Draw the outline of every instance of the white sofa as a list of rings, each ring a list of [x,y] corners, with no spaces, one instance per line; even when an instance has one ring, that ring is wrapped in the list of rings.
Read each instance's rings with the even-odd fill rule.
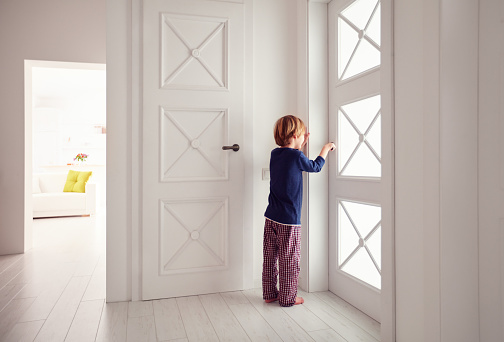
[[[48,173],[46,174],[35,174],[33,177],[33,218],[66,216],[89,215],[94,215],[96,212],[96,184],[90,182],[91,180],[86,183],[86,188],[85,193],[67,192],[63,192],[68,173]]]

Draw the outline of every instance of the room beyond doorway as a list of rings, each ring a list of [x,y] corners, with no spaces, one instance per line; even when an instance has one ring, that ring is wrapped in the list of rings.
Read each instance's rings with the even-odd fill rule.
[[[92,171],[89,183],[94,183],[96,191],[91,206],[88,202],[87,193],[85,206],[92,207],[92,211],[86,210],[82,214],[105,214],[106,172],[105,166],[106,160],[106,73],[104,64],[44,61],[25,61],[25,231],[25,250],[31,249],[34,211],[41,208],[35,208],[39,203],[33,203],[33,194],[38,191],[46,192],[38,187],[38,175],[52,175],[67,174],[70,170],[79,171]],[[63,209],[50,212],[42,217],[80,215],[81,211]]]

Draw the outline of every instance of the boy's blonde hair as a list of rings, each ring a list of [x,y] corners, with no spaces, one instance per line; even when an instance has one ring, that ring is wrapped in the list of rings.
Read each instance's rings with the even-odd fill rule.
[[[288,145],[291,137],[295,136],[299,136],[307,131],[304,122],[299,118],[295,116],[291,115],[286,115],[276,121],[274,128],[274,135],[275,141],[278,146],[284,146]]]

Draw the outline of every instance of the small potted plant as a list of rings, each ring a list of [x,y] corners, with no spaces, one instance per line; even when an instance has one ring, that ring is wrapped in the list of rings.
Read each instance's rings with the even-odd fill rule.
[[[74,159],[74,161],[76,161],[82,164],[83,163],[85,162],[88,156],[88,155],[83,153],[79,153]]]

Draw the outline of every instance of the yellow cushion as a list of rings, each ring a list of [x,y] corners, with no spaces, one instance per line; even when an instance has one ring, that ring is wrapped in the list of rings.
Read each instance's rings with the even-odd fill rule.
[[[70,170],[68,173],[67,179],[64,187],[63,192],[74,192],[85,193],[85,186],[87,182],[92,174],[91,170],[87,172],[82,172]]]

